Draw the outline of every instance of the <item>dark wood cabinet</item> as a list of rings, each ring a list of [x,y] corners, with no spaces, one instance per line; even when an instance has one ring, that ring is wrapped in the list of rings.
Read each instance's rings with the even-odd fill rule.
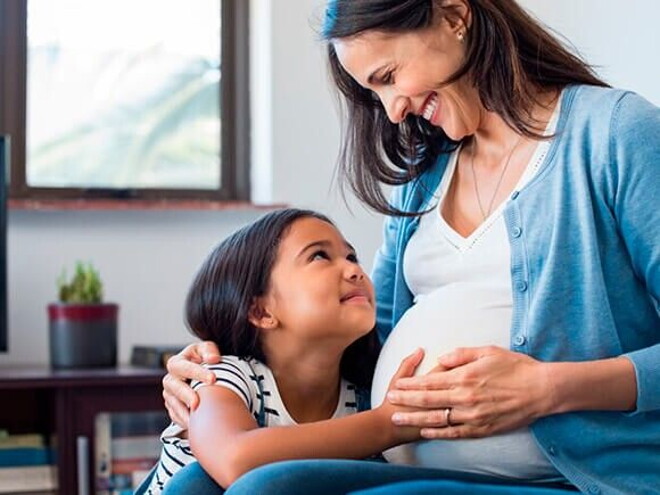
[[[78,370],[54,370],[43,368],[0,367],[0,395],[3,404],[0,408],[0,429],[6,429],[13,433],[42,433],[48,436],[55,434],[57,439],[58,493],[62,495],[89,495],[94,493],[94,428],[96,415],[101,412],[126,412],[155,411],[164,409],[161,382],[164,370],[128,367]]]

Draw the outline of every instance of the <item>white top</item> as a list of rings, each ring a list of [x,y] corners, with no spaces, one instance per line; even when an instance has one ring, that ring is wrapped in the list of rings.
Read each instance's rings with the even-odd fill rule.
[[[510,247],[503,214],[506,200],[468,237],[461,236],[441,217],[442,205],[456,168],[459,149],[449,162],[436,194],[439,202],[434,210],[423,216],[406,249],[403,268],[406,281],[414,296],[415,303],[404,315],[386,341],[377,367],[371,403],[380,404],[388,381],[403,357],[420,347],[425,348],[426,354],[417,374],[425,373],[434,367],[438,356],[459,347],[496,345],[507,349],[511,347],[512,294],[510,268]],[[424,441],[392,449],[384,454],[388,461],[512,479],[536,481],[562,480],[563,478],[538,447],[529,429],[525,428],[482,439]],[[549,150],[550,141],[541,141],[514,190],[519,190],[533,177]],[[556,109],[546,129],[547,134],[554,132],[558,113]],[[381,371],[389,366],[390,372]]]
[[[281,426],[292,426],[298,424],[291,416],[283,403],[274,377],[270,369],[262,363],[253,359],[247,360],[232,356],[224,356],[219,364],[204,366],[214,372],[216,379],[215,386],[224,387],[234,392],[241,399],[260,425],[264,427]],[[156,473],[148,489],[147,494],[161,494],[166,483],[177,471],[196,460],[191,451],[189,441],[179,437],[185,430],[173,422],[161,435],[162,449]],[[346,380],[342,380],[338,402],[333,418],[343,417],[357,412],[355,387]],[[209,385],[199,382],[192,383],[193,389]],[[258,419],[262,415],[263,423]]]

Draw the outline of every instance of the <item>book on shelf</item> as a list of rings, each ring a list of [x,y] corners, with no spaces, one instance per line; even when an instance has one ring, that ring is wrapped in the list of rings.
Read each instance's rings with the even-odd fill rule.
[[[45,436],[37,433],[19,434],[11,434],[5,430],[0,430],[0,494],[19,493],[52,492],[57,486],[57,478],[55,450],[48,445]]]
[[[11,434],[6,430],[0,428],[0,450],[2,449],[22,447],[44,447],[46,443],[44,435],[38,433],[18,434]]]
[[[113,462],[117,460],[152,458],[157,458],[160,453],[161,445],[160,439],[158,434],[145,435],[121,437],[113,437],[111,447]]]
[[[181,345],[179,346],[133,346],[131,356],[130,364],[134,366],[154,368],[165,368],[168,359],[179,352],[185,345]]]
[[[111,495],[136,488],[145,474],[157,463],[161,451],[160,434],[169,422],[166,414],[162,411],[136,413],[101,413],[97,415],[95,426],[95,453],[96,465],[95,470],[97,495]]]
[[[95,467],[94,465],[96,493],[98,495],[109,495],[111,487],[111,414],[103,412],[96,415],[95,422],[94,442],[95,456]]]
[[[0,467],[0,494],[19,493],[41,491],[51,491],[57,489],[57,468],[53,465],[42,465],[38,466],[16,467]]]
[[[54,448],[45,447],[19,447],[7,448],[9,447],[0,448],[0,468],[5,467],[14,467],[56,464],[56,456]]]

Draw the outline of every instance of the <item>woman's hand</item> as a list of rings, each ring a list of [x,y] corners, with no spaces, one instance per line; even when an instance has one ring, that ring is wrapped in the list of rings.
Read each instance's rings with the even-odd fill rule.
[[[438,367],[425,375],[398,379],[395,384],[396,388],[388,393],[387,399],[394,404],[409,407],[425,408],[420,412],[400,412],[394,415],[394,424],[422,427],[421,434],[423,438],[469,438],[489,436],[495,433],[509,431],[529,424],[540,417],[547,415],[552,408],[553,393],[547,365],[528,356],[493,346],[473,348],[460,348],[440,358]]]
[[[389,426],[394,445],[409,442],[420,439],[420,431],[419,427],[399,426],[395,425],[392,420],[394,415],[403,412],[416,412],[421,410],[418,408],[404,407],[396,405],[385,399],[382,404],[374,409],[383,419],[383,424]],[[400,379],[412,377],[416,369],[422,361],[424,354],[423,349],[417,349],[414,353],[404,359],[390,382],[388,389],[390,391],[395,389],[395,385]]]
[[[188,345],[180,352],[169,359],[167,363],[168,374],[165,375],[162,381],[163,385],[163,396],[170,418],[176,423],[184,428],[188,428],[190,410],[194,410],[198,406],[199,400],[198,396],[186,380],[198,380],[210,384],[215,383],[215,374],[201,366],[201,363],[213,364],[219,362],[221,357],[218,347],[212,342],[207,341]]]

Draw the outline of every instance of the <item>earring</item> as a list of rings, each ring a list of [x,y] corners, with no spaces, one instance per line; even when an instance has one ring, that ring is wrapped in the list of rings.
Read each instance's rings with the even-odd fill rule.
[[[459,31],[457,34],[457,35],[459,42],[463,43],[464,41],[464,37],[465,35],[463,31]]]

